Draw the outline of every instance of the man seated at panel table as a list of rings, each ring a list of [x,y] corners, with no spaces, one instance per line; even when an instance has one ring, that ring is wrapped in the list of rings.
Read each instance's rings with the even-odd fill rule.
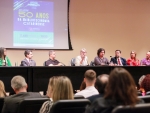
[[[43,98],[43,97],[40,93],[32,92],[27,92],[27,84],[25,80],[22,76],[16,76],[12,78],[11,82],[11,86],[15,92],[17,94],[12,95],[8,97],[5,97],[3,106],[2,113],[17,113],[17,111],[19,107],[19,103],[23,100],[27,98]]]
[[[111,58],[110,63],[110,65],[114,65],[123,66],[128,65],[126,63],[126,59],[121,57],[121,50],[116,50],[115,53],[115,57]]]
[[[45,66],[63,66],[63,64],[59,62],[59,61],[55,59],[56,57],[55,51],[54,50],[50,50],[49,53],[49,61],[48,59],[45,63]]]
[[[21,61],[21,65],[19,66],[36,66],[36,62],[33,60],[32,59],[33,55],[31,50],[25,50],[24,55],[25,55],[25,59]]]
[[[150,52],[149,50],[146,54],[146,58],[142,59],[141,61],[141,65],[144,66],[150,66]]]
[[[85,48],[82,48],[80,51],[80,55],[75,58],[75,66],[87,66],[88,64],[88,59],[86,55],[86,53],[87,53]]]

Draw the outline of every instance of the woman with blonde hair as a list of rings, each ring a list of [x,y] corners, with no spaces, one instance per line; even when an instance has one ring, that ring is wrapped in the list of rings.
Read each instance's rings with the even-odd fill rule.
[[[127,61],[127,65],[132,66],[139,66],[140,65],[140,61],[136,58],[136,52],[135,51],[131,51],[130,56],[130,57]]]
[[[0,97],[6,97],[5,86],[4,88],[4,84],[0,79]]]
[[[54,79],[49,81],[48,91],[47,96],[49,96],[51,99],[48,101],[44,102],[39,112],[40,113],[49,113],[52,106],[54,102],[58,101],[59,100],[60,100],[74,99],[74,97],[73,90],[71,82],[69,78],[65,76],[60,76],[56,77],[55,75]],[[52,88],[52,84],[53,82],[53,86]]]

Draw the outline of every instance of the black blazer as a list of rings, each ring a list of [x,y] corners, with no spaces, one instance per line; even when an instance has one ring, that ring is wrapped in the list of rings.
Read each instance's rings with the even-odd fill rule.
[[[111,58],[110,62],[113,62],[113,64],[118,64],[117,59],[118,58],[115,57]],[[128,65],[126,63],[126,59],[121,57],[120,58],[123,66]]]
[[[3,109],[2,107],[2,112],[0,113],[17,113],[19,107],[19,103],[26,98],[43,98],[43,95],[42,97],[40,93],[37,93],[33,92],[35,93],[31,92],[22,92],[17,94],[16,94],[6,97],[5,96],[4,102]]]

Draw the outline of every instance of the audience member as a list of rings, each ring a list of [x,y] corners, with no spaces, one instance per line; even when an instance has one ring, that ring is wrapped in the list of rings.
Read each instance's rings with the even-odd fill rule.
[[[95,65],[108,65],[109,63],[108,59],[105,57],[104,58],[105,53],[105,49],[101,48],[100,47],[97,51],[97,57],[95,57],[94,62]]]
[[[83,90],[75,94],[76,95],[81,95],[85,97],[86,98],[93,95],[98,94],[99,94],[99,93],[95,87],[94,87],[96,79],[96,72],[93,70],[87,70],[84,75],[84,81],[86,85],[86,88]]]
[[[132,66],[139,66],[140,65],[140,61],[136,58],[136,52],[135,51],[131,51],[130,56],[130,57],[127,61],[127,65]]]
[[[72,85],[70,79],[68,77],[64,76],[60,76],[57,78],[53,78],[53,81],[51,78],[49,82],[50,82],[48,88],[48,92],[51,92],[47,95],[49,95],[49,97],[53,98],[48,101],[44,102],[39,112],[40,113],[49,113],[52,106],[54,102],[58,101],[59,100],[72,99],[74,98]]]
[[[0,97],[6,97],[5,87],[3,81],[0,80]]]
[[[109,76],[110,75],[104,74],[100,75],[99,75],[96,80],[95,85],[96,89],[98,90],[99,94],[88,97],[88,98],[91,102],[91,103],[96,99],[100,97],[103,97],[105,90],[105,88],[108,82]]]
[[[88,64],[88,59],[86,55],[86,53],[87,53],[85,48],[82,48],[80,51],[80,55],[75,58],[75,66],[87,66]]]
[[[122,66],[126,65],[126,59],[121,57],[121,50],[116,50],[115,53],[115,57],[111,58],[110,63],[110,65],[113,65],[111,64],[112,62],[114,66],[115,65]]]
[[[32,59],[33,55],[31,50],[25,50],[24,55],[25,55],[25,59],[21,61],[21,65],[19,66],[36,66],[36,62],[33,60]]]
[[[63,66],[63,64],[59,62],[59,61],[55,59],[56,57],[55,51],[54,50],[50,50],[49,53],[49,61],[48,59],[45,63],[45,66]]]
[[[147,74],[144,78],[142,82],[141,83],[141,88],[143,88],[145,92],[146,92],[150,91],[150,74]]]
[[[139,78],[139,82],[138,83],[140,88],[141,88],[141,84],[145,77],[145,75],[143,75]]]
[[[126,70],[122,68],[115,68],[111,73],[110,72],[109,81],[107,85],[106,86],[104,97],[105,98],[100,98],[95,101],[86,109],[85,113],[102,113],[100,112],[107,113],[111,113],[112,109],[117,106],[120,105],[129,105],[133,106],[138,103],[143,103],[143,101],[138,99],[137,95],[136,86],[134,81],[130,73]]]
[[[27,84],[25,80],[22,76],[14,76],[11,81],[11,87],[12,87],[16,94],[6,97],[5,96],[3,108],[2,111],[2,113],[17,113],[17,111],[19,107],[19,103],[26,98],[42,98],[41,94],[39,93],[27,92]]]
[[[147,52],[146,56],[147,57],[142,60],[141,61],[141,65],[144,66],[149,66],[150,64],[150,51],[148,52]]]
[[[83,80],[80,86],[80,91],[85,89],[86,88],[86,84],[85,84],[84,80]]]
[[[1,47],[0,50],[0,66],[11,66],[11,63],[8,57],[7,56],[7,52],[6,48]]]

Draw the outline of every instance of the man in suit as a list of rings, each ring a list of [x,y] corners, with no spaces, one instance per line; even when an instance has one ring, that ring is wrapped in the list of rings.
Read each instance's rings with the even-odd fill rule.
[[[126,59],[121,57],[121,50],[116,50],[115,53],[115,57],[111,58],[110,63],[111,66],[113,62],[113,65],[123,66],[128,65],[126,63]]]
[[[19,66],[36,66],[36,62],[33,60],[32,59],[33,55],[31,50],[25,50],[24,55],[25,55],[25,59],[21,61],[21,65]]]
[[[27,84],[25,80],[22,76],[16,76],[12,78],[11,82],[11,86],[15,92],[16,94],[6,97],[5,97],[3,106],[2,111],[2,113],[17,113],[17,111],[19,107],[19,103],[23,100],[27,98],[43,98],[43,96],[39,93],[27,92]]]

